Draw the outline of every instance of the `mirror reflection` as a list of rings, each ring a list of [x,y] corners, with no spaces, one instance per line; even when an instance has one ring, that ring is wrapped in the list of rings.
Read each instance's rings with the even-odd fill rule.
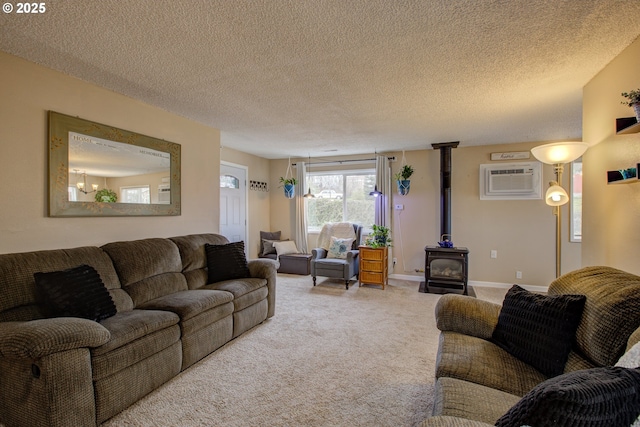
[[[49,217],[87,216],[174,216],[181,214],[181,145],[172,142],[55,112],[49,110]]]
[[[150,148],[127,144],[69,131],[69,201],[120,203],[170,204],[170,172],[171,154]]]

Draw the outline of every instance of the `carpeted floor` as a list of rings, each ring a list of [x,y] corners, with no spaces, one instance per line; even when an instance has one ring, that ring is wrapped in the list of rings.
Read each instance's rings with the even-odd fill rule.
[[[351,285],[346,291],[343,281],[326,279],[313,288],[310,276],[282,275],[278,277],[276,315],[218,350],[106,423],[102,427],[130,426],[413,426],[429,416],[433,401],[434,368],[439,334],[432,314],[439,295],[419,293],[417,282],[392,280],[383,292],[380,287]]]

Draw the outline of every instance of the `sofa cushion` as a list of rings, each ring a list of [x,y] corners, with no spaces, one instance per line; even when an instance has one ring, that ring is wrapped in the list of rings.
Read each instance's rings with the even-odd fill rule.
[[[515,284],[506,294],[496,327],[492,336],[492,341],[508,352],[534,367],[547,376],[553,376],[562,374],[574,341],[576,330],[580,321],[586,297],[582,295],[560,295],[548,296],[532,293]]]
[[[133,304],[127,293],[121,289],[119,280],[110,258],[104,251],[97,247],[81,247],[69,249],[63,249],[7,254],[0,254],[0,310],[0,321],[26,321],[45,317],[36,300],[34,273],[57,271],[75,267],[82,264],[91,265],[99,274],[104,284],[109,291],[119,311],[133,309]]]
[[[45,309],[52,317],[80,317],[99,322],[116,314],[116,307],[109,293],[96,270],[88,265],[81,265],[76,267],[64,270],[44,273],[40,272],[34,274],[37,294]]]
[[[247,307],[254,304],[267,297],[268,292],[266,279],[256,278],[243,278],[213,283],[206,286],[207,289],[230,292],[233,296],[233,301],[236,312],[242,310]]]
[[[452,416],[481,421],[492,425],[514,405],[519,401],[521,397],[475,383],[452,378],[443,377],[438,379],[435,386],[435,395],[432,415]]]
[[[534,387],[548,378],[536,369],[502,349],[495,344],[482,338],[474,337],[454,332],[441,332],[436,364],[436,378],[449,377],[472,382],[522,397]]]
[[[580,269],[563,275],[552,282],[549,288],[549,295],[570,294],[584,294],[587,298],[582,318],[576,333],[576,344],[582,353],[599,366],[610,366],[615,364],[625,351],[629,337],[634,331],[640,327],[640,276],[612,268],[601,266],[593,266]]]
[[[244,242],[240,241],[222,245],[217,245],[205,244],[205,251],[207,256],[208,278],[208,283],[213,283],[221,281],[250,277],[250,274],[244,250]]]
[[[104,245],[102,249],[110,256],[123,288],[131,296],[136,308],[149,300],[180,291],[188,289],[186,279],[182,273],[182,263],[179,250],[175,243],[169,239],[153,238],[131,241],[115,242]]]
[[[549,379],[533,389],[496,422],[496,426],[508,427],[525,425],[538,426],[552,426],[629,427],[640,414],[640,369],[630,369],[619,367],[601,367],[587,370],[576,371]]]

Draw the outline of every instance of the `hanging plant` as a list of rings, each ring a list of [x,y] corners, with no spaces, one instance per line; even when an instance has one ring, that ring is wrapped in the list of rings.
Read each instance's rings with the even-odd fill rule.
[[[96,202],[113,203],[117,202],[117,194],[113,191],[109,189],[105,188],[100,190],[96,192],[95,198]]]
[[[283,185],[279,186],[284,188],[284,194],[286,198],[291,199],[295,196],[295,186],[297,183],[297,179],[293,175],[291,169],[291,159],[289,158],[288,168],[284,177],[280,177],[280,183]]]
[[[296,178],[291,177],[291,178],[280,177],[280,182],[282,185],[280,186],[284,188],[284,193],[286,198],[290,199],[294,197],[295,193],[295,186],[297,182]]]
[[[398,173],[395,174],[395,177],[397,184],[399,194],[404,195],[408,194],[410,189],[410,178],[414,171],[411,165],[407,165],[405,164]],[[404,153],[403,158],[404,160]]]

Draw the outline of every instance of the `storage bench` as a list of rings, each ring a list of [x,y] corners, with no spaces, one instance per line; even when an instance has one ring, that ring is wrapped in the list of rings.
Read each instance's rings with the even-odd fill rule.
[[[310,275],[310,261],[313,255],[309,254],[289,254],[279,256],[280,267],[277,271],[280,273],[296,274],[301,275]]]

